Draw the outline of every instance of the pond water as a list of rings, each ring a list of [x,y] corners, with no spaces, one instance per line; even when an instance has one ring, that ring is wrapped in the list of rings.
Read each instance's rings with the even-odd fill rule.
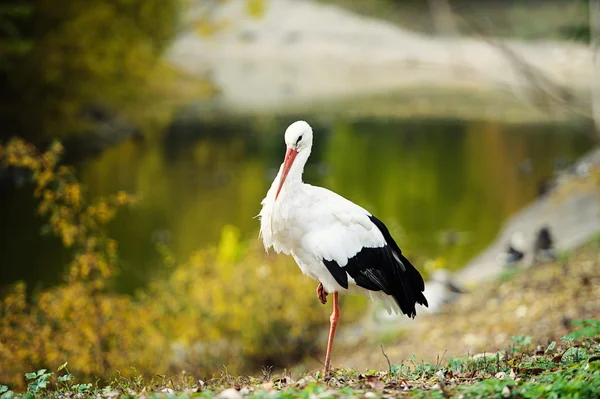
[[[368,209],[387,224],[403,250],[421,270],[427,260],[441,258],[449,269],[458,269],[490,243],[506,218],[537,197],[537,181],[552,175],[557,159],[573,160],[592,147],[592,139],[584,134],[588,126],[558,125],[504,125],[494,122],[467,122],[456,120],[380,120],[314,122],[315,135],[313,152],[306,168],[305,181],[332,189]],[[157,239],[167,241],[177,258],[183,260],[194,250],[216,244],[225,225],[237,226],[245,240],[256,240],[259,222],[254,217],[284,155],[283,131],[292,119],[267,122],[257,121],[250,125],[228,121],[208,124],[193,121],[175,124],[160,139],[125,143],[77,165],[79,177],[92,197],[122,190],[140,194],[141,200],[135,207],[121,212],[111,227],[111,234],[119,243],[123,265],[117,282],[120,290],[130,291],[144,284],[161,264],[154,243]],[[0,284],[21,279],[38,286],[56,283],[70,256],[53,237],[40,235],[41,222],[35,214],[35,204],[28,189],[4,189],[0,201]]]

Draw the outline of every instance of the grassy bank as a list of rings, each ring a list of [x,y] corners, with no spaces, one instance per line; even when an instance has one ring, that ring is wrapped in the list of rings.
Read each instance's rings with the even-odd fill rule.
[[[385,333],[370,336],[361,343],[360,350],[339,349],[336,364],[352,367],[367,367],[382,368],[387,366],[387,360],[381,353],[380,344],[384,346],[387,356],[394,362],[400,363],[413,355],[418,359],[433,362],[440,358],[497,351],[515,344],[510,337],[517,336],[529,336],[532,348],[538,345],[543,347],[553,341],[559,342],[562,337],[573,332],[572,320],[593,319],[600,320],[600,240],[594,240],[581,248],[561,255],[560,261],[540,265],[529,269],[509,269],[498,279],[471,288],[455,302],[444,306],[438,315],[419,315],[414,322],[405,323],[414,328],[407,329],[395,328]]]
[[[218,397],[225,398],[323,398],[356,397],[375,398],[386,397],[439,398],[512,398],[567,397],[590,398],[600,396],[600,346],[597,338],[600,331],[600,321],[588,320],[580,324],[581,328],[564,337],[545,346],[539,346],[534,350],[528,349],[529,337],[513,337],[513,345],[491,356],[459,357],[434,363],[416,362],[412,358],[404,364],[391,364],[384,370],[369,370],[363,373],[352,369],[338,369],[333,371],[330,377],[325,378],[318,372],[302,376],[285,374],[273,376],[267,368],[259,377],[233,376],[224,371],[220,377],[207,380],[200,380],[184,374],[176,376],[158,376],[149,381],[138,378],[126,378],[116,377],[107,384],[87,383],[77,383],[64,364],[54,373],[43,370],[25,375],[29,383],[27,394],[16,394],[4,386],[0,386],[1,399],[26,398],[114,398],[118,397],[137,398],[189,398],[193,397],[204,398]]]

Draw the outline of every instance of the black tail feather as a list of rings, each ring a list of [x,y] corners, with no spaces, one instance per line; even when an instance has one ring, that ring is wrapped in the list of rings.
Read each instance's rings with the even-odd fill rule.
[[[428,303],[423,293],[425,287],[423,278],[419,272],[402,253],[398,246],[383,223],[373,216],[369,217],[381,232],[386,242],[383,247],[364,247],[354,256],[347,260],[347,264],[342,267],[334,260],[323,259],[323,263],[340,286],[347,289],[349,285],[348,275],[354,280],[357,285],[371,291],[382,291],[386,294],[392,296],[403,313],[413,319],[416,315],[416,303],[427,307]]]
[[[388,250],[394,252],[400,259],[402,265],[398,265],[397,262],[385,262],[388,266],[382,270],[391,281],[388,285],[389,292],[383,291],[393,297],[404,314],[413,319],[416,315],[416,303],[428,307],[428,303],[423,293],[425,288],[424,281],[419,272],[402,253],[402,252],[384,224],[380,220],[373,216],[369,218],[378,228],[381,231],[388,246]],[[395,259],[393,252],[390,256]]]
[[[406,269],[399,281],[402,285],[391,292],[392,295],[399,306],[403,313],[412,318],[416,317],[416,303],[428,307],[428,303],[423,293],[424,289],[424,281],[421,275],[415,267],[409,262],[407,258],[402,255],[400,255],[401,260]]]

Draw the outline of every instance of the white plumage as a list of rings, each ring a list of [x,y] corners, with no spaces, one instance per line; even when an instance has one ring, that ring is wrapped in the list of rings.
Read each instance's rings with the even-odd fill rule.
[[[282,190],[277,202],[264,205],[261,215],[261,232],[265,248],[272,246],[277,253],[291,254],[303,272],[310,277],[321,282],[328,292],[344,290],[333,278],[321,260],[335,260],[341,267],[346,266],[348,259],[354,256],[364,247],[381,247],[386,244],[381,233],[368,218],[368,212],[342,197],[326,189],[305,184],[294,191],[293,197],[288,200],[288,191]],[[271,217],[262,217],[267,213]],[[273,186],[278,184],[277,178]]]
[[[313,133],[311,127],[305,121],[297,121],[288,127],[285,133],[285,141],[287,149],[285,160],[261,204],[260,221],[260,234],[266,250],[272,247],[278,253],[291,254],[304,274],[320,282],[325,294],[334,293],[334,310],[328,355],[335,330],[334,317],[337,322],[337,293],[346,291],[367,293],[372,297],[381,298],[389,311],[400,311],[412,317],[416,314],[415,303],[428,304],[423,294],[424,284],[419,273],[402,254],[384,224],[364,209],[330,190],[302,183],[302,172],[312,149]],[[325,363],[328,369],[329,354]],[[321,301],[325,303],[323,297],[319,294]]]
[[[272,246],[277,253],[292,254],[304,274],[322,283],[328,292],[344,290],[335,281],[324,265],[321,259],[334,260],[341,266],[345,266],[349,258],[355,255],[364,247],[381,247],[385,245],[385,241],[381,233],[368,218],[369,212],[341,196],[327,189],[302,183],[301,177],[306,161],[310,155],[312,140],[312,129],[305,121],[297,121],[286,130],[286,141],[296,131],[303,136],[302,141],[307,143],[299,154],[288,175],[276,202],[275,195],[281,180],[283,163],[266,196],[261,203],[263,207],[260,213],[261,227],[260,233],[266,250]]]

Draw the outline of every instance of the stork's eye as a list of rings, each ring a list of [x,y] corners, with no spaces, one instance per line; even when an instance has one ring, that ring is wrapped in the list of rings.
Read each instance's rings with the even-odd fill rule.
[[[300,135],[297,140],[296,143],[297,146],[298,144],[301,140],[303,136],[304,135]]]

